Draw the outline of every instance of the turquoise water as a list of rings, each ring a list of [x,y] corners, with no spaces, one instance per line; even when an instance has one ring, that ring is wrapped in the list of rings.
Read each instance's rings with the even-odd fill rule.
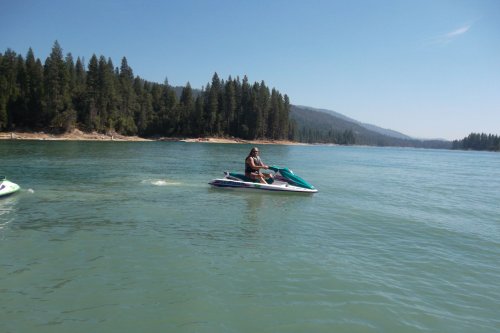
[[[286,165],[319,189],[316,195],[293,195],[212,189],[206,183],[226,170],[241,171],[250,145],[149,142],[58,142],[0,141],[0,173],[22,186],[21,192],[0,200],[0,332],[492,332],[500,330],[500,154],[488,153],[387,148],[260,145],[263,160],[268,164]]]

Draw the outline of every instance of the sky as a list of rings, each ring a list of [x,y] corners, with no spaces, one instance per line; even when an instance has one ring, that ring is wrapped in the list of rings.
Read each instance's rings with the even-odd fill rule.
[[[500,1],[496,0],[341,0],[203,0],[150,1],[120,0],[50,1],[0,0],[0,53],[10,49],[25,57],[30,46],[43,63],[57,40],[65,52],[84,59],[86,64],[93,54],[110,57],[117,68],[125,56],[135,75],[149,81],[163,83],[167,78],[170,85],[184,86],[189,82],[193,88],[203,88],[216,72],[221,79],[247,76],[251,83],[264,81],[267,86],[288,95],[293,104],[336,111],[359,121],[398,131],[416,138],[462,139],[472,132],[500,134]]]

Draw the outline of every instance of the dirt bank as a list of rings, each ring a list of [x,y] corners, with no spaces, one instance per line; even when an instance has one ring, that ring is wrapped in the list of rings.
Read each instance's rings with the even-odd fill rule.
[[[95,133],[86,133],[76,129],[75,130],[61,134],[53,134],[42,132],[0,132],[0,140],[38,140],[61,141],[176,141],[185,142],[208,143],[253,144],[258,145],[269,144],[292,145],[305,145],[302,143],[283,140],[244,140],[236,138],[222,138],[214,137],[192,138],[176,138],[162,137],[151,139],[134,136],[126,136],[115,133],[109,134]]]

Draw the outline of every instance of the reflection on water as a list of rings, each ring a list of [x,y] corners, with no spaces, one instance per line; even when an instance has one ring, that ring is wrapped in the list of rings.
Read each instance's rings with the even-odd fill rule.
[[[259,218],[261,214],[261,210],[264,199],[264,195],[262,195],[251,193],[246,194],[248,195],[243,195],[244,200],[245,204],[246,204],[244,213],[247,218],[246,220],[250,223],[257,223],[259,222]]]

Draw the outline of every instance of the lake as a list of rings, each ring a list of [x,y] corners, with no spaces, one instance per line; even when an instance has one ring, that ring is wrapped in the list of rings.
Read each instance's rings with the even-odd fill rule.
[[[500,153],[391,148],[264,145],[259,146],[265,164],[287,166],[320,190],[315,195],[294,195],[211,188],[207,183],[225,170],[242,172],[250,145],[159,142],[80,142],[0,141],[0,172],[23,188],[19,193],[0,200],[0,332],[378,332],[500,332]]]

